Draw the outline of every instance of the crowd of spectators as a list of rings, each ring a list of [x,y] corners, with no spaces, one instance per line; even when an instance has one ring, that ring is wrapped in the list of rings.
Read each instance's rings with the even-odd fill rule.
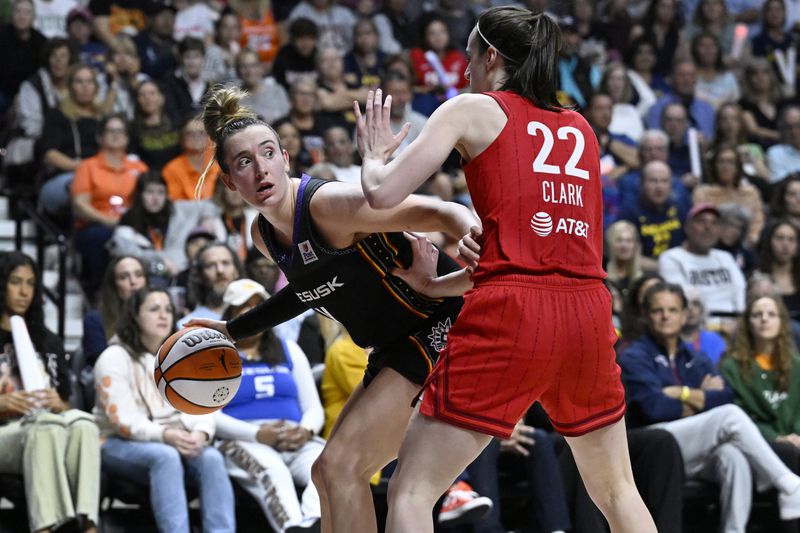
[[[200,480],[200,498],[232,508],[227,473],[259,502],[271,526],[279,531],[316,523],[319,507],[307,470],[366,365],[367,353],[328,318],[306,313],[239,347],[249,371],[286,380],[282,408],[288,409],[293,444],[279,443],[276,433],[286,414],[271,416],[263,397],[244,398],[224,418],[188,419],[166,406],[138,374],[157,348],[156,337],[173,330],[172,318],[233,316],[288,283],[272,260],[254,251],[249,229],[256,212],[225,187],[198,114],[207,90],[216,84],[238,84],[250,93],[244,103],[274,126],[290,159],[291,173],[359,183],[352,104],[378,86],[393,97],[391,128],[412,124],[402,151],[438,106],[467,87],[465,43],[481,10],[507,0],[0,0],[0,144],[5,192],[37,197],[39,210],[73,240],[86,301],[82,349],[87,365],[80,382],[97,380],[96,422],[70,405],[63,346],[41,323],[41,266],[18,254],[0,257],[0,444],[12,451],[0,463],[0,471],[25,477],[31,530],[50,529],[74,518],[88,532],[97,525],[98,465],[72,449],[93,447],[105,470],[149,486],[156,521],[172,532],[187,528],[185,508],[162,506],[159,494],[182,494],[183,470]],[[681,531],[683,482],[695,478],[720,485],[720,525],[726,531],[744,531],[754,490],[777,489],[776,519],[798,517],[800,445],[796,370],[800,337],[800,98],[797,87],[800,8],[789,0],[522,0],[519,4],[554,17],[562,28],[563,44],[558,66],[559,99],[583,112],[600,145],[604,219],[605,260],[619,340],[618,355],[628,399],[629,438],[636,481],[661,531]],[[502,532],[500,499],[513,483],[496,470],[523,472],[534,521],[542,531],[593,530],[599,521],[563,441],[549,432],[546,416],[534,409],[507,441],[493,443],[446,498],[444,515],[473,496],[467,482],[492,499],[492,511],[473,530]],[[7,317],[24,316],[51,387],[36,395],[23,392]],[[418,192],[471,205],[459,159],[455,154]],[[234,527],[225,515],[207,513],[203,525],[222,531]],[[59,467],[38,461],[57,445],[67,458]],[[264,476],[280,480],[278,504]],[[785,531],[800,531],[797,519],[783,521]],[[207,171],[203,189],[194,191],[199,175]],[[323,399],[307,384],[316,378]],[[454,243],[430,236],[446,250]],[[46,497],[59,490],[73,499]]]

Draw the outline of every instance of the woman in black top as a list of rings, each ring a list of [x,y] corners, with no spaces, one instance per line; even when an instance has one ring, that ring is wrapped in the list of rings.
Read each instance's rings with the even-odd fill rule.
[[[207,131],[217,144],[216,157],[223,171],[222,181],[261,213],[252,226],[253,241],[262,253],[273,258],[286,275],[290,285],[260,306],[229,323],[196,319],[186,324],[214,327],[236,339],[251,335],[311,308],[342,323],[359,346],[373,348],[362,385],[357,388],[344,408],[314,469],[314,482],[320,494],[323,521],[347,526],[342,531],[368,531],[376,528],[368,479],[395,457],[412,411],[411,403],[446,340],[447,332],[460,310],[461,298],[430,299],[416,292],[393,273],[411,265],[412,247],[400,231],[443,231],[453,236],[467,235],[479,222],[466,207],[414,195],[395,208],[381,211],[370,209],[359,186],[310,178],[289,178],[289,159],[273,129],[238,104],[243,93],[233,87],[211,93],[203,115]],[[438,273],[460,272],[459,265],[442,253],[438,265]],[[348,501],[350,506],[330,505],[333,491],[337,502]],[[471,262],[478,257],[464,250]]]
[[[45,116],[45,133],[41,142],[41,153],[44,157],[45,167],[43,177],[45,181],[39,195],[40,204],[48,214],[60,218],[68,214],[70,205],[70,188],[74,174],[81,160],[96,155],[99,148],[97,140],[99,121],[102,114],[97,98],[99,90],[94,70],[87,65],[77,64],[71,68],[68,77],[68,93],[58,108],[49,110]]]

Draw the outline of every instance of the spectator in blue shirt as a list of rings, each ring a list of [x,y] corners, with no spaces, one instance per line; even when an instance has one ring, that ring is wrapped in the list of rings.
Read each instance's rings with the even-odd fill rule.
[[[690,125],[701,131],[706,139],[711,139],[713,135],[715,110],[711,104],[694,96],[697,77],[697,72],[694,63],[690,60],[683,60],[675,63],[672,69],[670,79],[671,92],[667,93],[654,104],[648,113],[646,122],[648,128],[659,128],[663,111],[668,104],[681,102],[688,111]]]
[[[686,210],[682,208],[670,198],[671,192],[672,171],[666,163],[659,161],[651,161],[644,166],[641,176],[641,195],[638,202],[631,202],[623,205],[619,218],[633,223],[640,232],[642,247],[642,256],[656,258],[667,249],[680,245],[684,239],[683,225],[686,215]]]
[[[694,287],[684,287],[688,302],[686,320],[681,333],[682,340],[693,348],[695,352],[702,353],[710,359],[715,369],[727,347],[724,338],[718,333],[705,328],[705,309],[699,293]]]
[[[639,204],[641,193],[640,185],[642,169],[648,163],[652,161],[660,161],[668,164],[669,148],[669,138],[664,131],[657,129],[647,129],[642,136],[638,148],[639,166],[624,174],[617,182],[620,206],[629,206]],[[670,198],[681,210],[687,212],[691,206],[691,194],[677,175],[673,171]]]

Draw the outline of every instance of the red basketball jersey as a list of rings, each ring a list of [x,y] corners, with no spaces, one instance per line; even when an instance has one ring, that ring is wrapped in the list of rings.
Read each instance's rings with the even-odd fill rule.
[[[573,277],[605,279],[605,273],[602,268],[602,198],[598,144],[592,129],[580,114],[567,110],[556,112],[541,109],[515,93],[502,91],[486,93],[497,101],[508,117],[507,123],[497,138],[480,154],[464,166],[465,173],[473,204],[483,224],[483,242],[480,262],[473,276],[476,283],[495,275],[557,273]]]

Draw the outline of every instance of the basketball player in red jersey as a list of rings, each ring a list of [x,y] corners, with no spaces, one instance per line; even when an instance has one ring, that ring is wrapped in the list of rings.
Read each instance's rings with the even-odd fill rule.
[[[481,258],[471,277],[467,269],[422,283],[420,289],[431,296],[466,292],[464,308],[449,333],[447,345],[426,382],[420,411],[408,428],[389,489],[388,532],[432,532],[430,509],[456,476],[494,437],[509,438],[514,426],[535,400],[542,402],[556,430],[567,438],[588,491],[615,532],[655,532],[655,526],[633,483],[624,424],[624,395],[613,348],[616,339],[611,320],[611,297],[602,283],[602,203],[597,140],[585,120],[577,113],[560,107],[555,96],[560,30],[548,16],[509,6],[485,10],[469,38],[467,76],[474,94],[459,95],[443,104],[431,117],[418,137],[395,160],[387,161],[407,132],[407,126],[394,136],[389,127],[390,97],[383,105],[380,92],[369,96],[364,118],[357,107],[359,147],[363,153],[362,186],[371,206],[386,209],[399,203],[439,167],[453,148],[460,152],[471,196],[483,226]]]

